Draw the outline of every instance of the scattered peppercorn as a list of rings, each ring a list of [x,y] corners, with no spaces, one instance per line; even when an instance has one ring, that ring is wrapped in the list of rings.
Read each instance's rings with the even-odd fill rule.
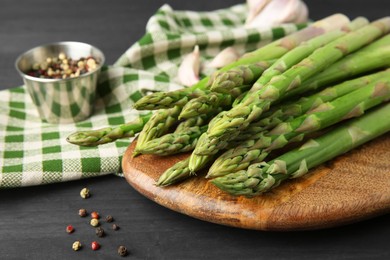
[[[76,251],[80,250],[82,245],[81,245],[80,241],[76,241],[72,244],[72,248],[75,252]]]
[[[96,241],[93,241],[91,244],[92,251],[93,249],[94,251],[99,249],[100,248],[100,244]]]
[[[85,199],[89,198],[90,196],[90,192],[88,188],[83,188],[80,192],[80,196]]]
[[[118,254],[121,256],[125,256],[129,253],[128,252],[126,247],[121,245],[121,246],[118,247]]]
[[[66,232],[69,233],[69,234],[74,232],[74,227],[72,225],[68,225],[66,228]]]
[[[95,219],[99,219],[100,217],[98,212],[95,211],[91,213],[91,218]]]
[[[84,209],[79,209],[79,212],[78,213],[80,217],[85,217],[87,215],[87,211]]]
[[[100,214],[96,211],[94,211],[90,213],[91,217],[90,224],[91,226],[96,227],[95,230],[95,234],[100,238],[105,236],[106,234],[104,230],[100,225],[99,218],[100,220]],[[119,246],[117,251],[119,255],[123,257],[128,255],[128,252],[126,247],[122,245],[120,246]],[[80,192],[80,196],[84,198],[86,198],[90,197],[90,193],[88,189],[89,188],[83,188]],[[82,246],[80,242],[81,241],[75,241],[72,246],[72,250],[76,251],[80,250]],[[99,250],[101,246],[97,241],[92,241],[91,246],[92,250]],[[80,217],[84,217],[88,214],[86,210],[87,209],[82,208],[80,209],[79,209],[78,213]],[[104,220],[108,223],[110,223],[114,221],[114,219],[111,215],[107,215]],[[68,225],[66,228],[66,232],[70,233],[74,232],[74,229],[72,225]],[[120,228],[116,223],[112,224],[112,229],[116,231]]]
[[[99,226],[99,220],[94,218],[93,219],[92,218],[90,222],[91,226],[97,227],[95,226]]]
[[[119,226],[115,224],[113,224],[112,227],[113,230],[118,230],[119,228]]]
[[[110,223],[113,222],[113,217],[111,215],[107,215],[109,216],[106,216],[106,222]]]
[[[95,232],[98,237],[104,237],[105,235],[104,229],[100,227],[99,227],[95,229]]]
[[[35,63],[27,74],[34,77],[55,79],[66,78],[71,78],[76,77],[96,69],[98,62],[92,57],[83,57],[77,60],[67,57],[64,53],[60,53],[57,57],[48,57],[44,62],[40,63]]]

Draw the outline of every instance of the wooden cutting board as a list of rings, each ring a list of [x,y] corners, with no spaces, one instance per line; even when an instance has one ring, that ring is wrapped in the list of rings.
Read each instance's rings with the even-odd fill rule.
[[[272,191],[254,198],[236,197],[223,192],[207,181],[202,173],[179,184],[168,187],[156,187],[155,183],[161,173],[176,162],[189,155],[185,154],[166,157],[161,157],[150,155],[143,155],[133,158],[132,153],[135,146],[135,142],[129,146],[123,158],[122,164],[125,177],[129,184],[146,197],[167,208],[206,221],[240,228],[262,230],[277,230],[281,231],[319,229],[348,224],[381,215],[390,213],[390,134],[387,134],[350,152],[312,170],[309,174],[298,179],[286,182]]]

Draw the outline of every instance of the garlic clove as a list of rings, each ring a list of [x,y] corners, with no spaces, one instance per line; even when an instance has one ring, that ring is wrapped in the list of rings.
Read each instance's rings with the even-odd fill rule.
[[[247,25],[247,27],[264,28],[269,28],[283,23],[294,22],[300,13],[303,7],[300,0],[273,0],[255,17],[251,23]]]
[[[302,1],[298,0],[290,0],[290,5],[287,5],[285,11],[285,16],[280,16],[281,18],[275,25],[284,23],[295,22],[295,21],[299,16],[302,10],[302,4],[301,6]],[[290,8],[287,8],[288,7]]]
[[[248,15],[246,19],[245,24],[250,24],[253,20],[264,8],[271,0],[247,0],[248,11]]]
[[[296,19],[293,21],[296,23],[304,23],[308,21],[309,11],[307,5],[302,1],[300,1],[300,6]]]
[[[210,62],[209,66],[213,68],[220,68],[233,62],[237,60],[239,57],[240,56],[238,52],[232,47],[228,47],[224,49],[214,57],[214,59]]]
[[[193,52],[189,54],[184,57],[182,62],[179,67],[178,72],[178,78],[179,82],[185,86],[190,86],[197,83],[199,81],[200,61],[200,54],[199,47],[197,44],[194,48]]]

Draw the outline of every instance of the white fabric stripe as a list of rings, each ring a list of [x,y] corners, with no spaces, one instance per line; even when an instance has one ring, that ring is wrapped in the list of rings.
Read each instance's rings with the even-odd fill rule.
[[[80,179],[82,176],[82,172],[80,171],[81,167],[81,163],[80,158],[81,160],[81,156],[79,153],[79,158],[75,159],[77,160],[72,160],[64,159],[63,162],[63,167],[62,180],[65,181],[77,179]]]
[[[23,161],[23,168],[21,184],[23,186],[34,185],[39,185],[42,181],[43,173],[43,169],[42,164],[43,160],[42,149],[43,145],[40,134],[32,136],[25,136],[23,147],[23,154],[24,152]],[[25,120],[23,128],[27,130],[30,129],[28,120]],[[37,165],[30,170],[30,164]]]
[[[140,48],[139,44],[135,44],[135,45],[127,50],[124,55],[127,60],[127,62],[122,61],[118,64],[118,60],[116,63],[116,65],[121,65],[122,66],[126,65],[126,63],[136,63],[136,62],[141,60],[142,56],[141,47]],[[136,67],[138,67],[137,65]]]
[[[8,108],[8,107],[4,105],[9,103],[8,102],[11,100],[11,92],[9,91],[1,91],[0,96],[1,107],[2,106],[4,106],[4,108]]]
[[[42,175],[42,170],[38,171],[24,171],[22,176],[21,185],[24,186],[29,186],[42,184],[43,174]]]
[[[67,170],[69,169],[64,169],[62,176],[62,181],[68,181],[80,179],[82,177],[82,173],[78,170],[80,169],[75,169],[78,171],[72,171],[74,172]],[[68,163],[67,165],[69,165]]]

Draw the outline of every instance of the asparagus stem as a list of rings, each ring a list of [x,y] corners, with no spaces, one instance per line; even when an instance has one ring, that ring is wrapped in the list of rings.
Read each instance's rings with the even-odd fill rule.
[[[283,56],[275,62],[267,69],[264,72],[255,83],[247,95],[249,95],[254,92],[260,89],[266,84],[275,76],[280,75],[315,51],[317,49],[350,32],[358,29],[365,26],[369,23],[367,19],[362,17],[358,17],[350,23],[348,25],[344,26],[338,30],[331,31],[317,37],[312,38],[307,41],[303,42],[298,46]]]
[[[325,89],[308,97],[303,97],[298,100],[277,106],[263,114],[260,119],[253,122],[233,140],[233,144],[237,142],[237,146],[243,141],[252,139],[259,133],[263,131],[269,130],[281,123],[290,121],[295,118],[320,105],[335,99],[378,80],[389,75],[390,71],[382,71],[365,76],[353,79]]]
[[[385,70],[360,77],[329,87],[319,92],[307,97],[303,97],[296,101],[278,106],[262,115],[261,119],[251,124],[240,136],[242,138],[246,133],[246,135],[258,133],[261,126],[263,131],[273,128],[279,123],[303,114],[312,109],[326,102],[328,102],[351,92],[366,85],[377,81],[388,76],[390,72],[389,70]]]
[[[96,146],[116,141],[117,139],[134,137],[136,133],[140,132],[144,126],[148,121],[153,113],[147,113],[147,114],[139,116],[139,118],[131,122],[114,127],[108,127],[100,129],[94,130],[80,131],[73,133],[68,136],[66,140],[70,143],[75,144],[81,146]]]
[[[211,178],[225,175],[230,172],[238,171],[246,168],[252,163],[264,160],[268,153],[273,150],[281,148],[290,142],[302,140],[305,135],[335,124],[343,120],[362,115],[366,110],[386,101],[390,98],[390,72],[385,77],[378,81],[370,84],[338,98],[330,102],[325,103],[294,119],[288,122],[284,122],[278,125],[269,132],[261,132],[252,139],[247,141],[233,149],[230,149],[217,158],[210,168],[207,177]]]
[[[290,91],[284,98],[288,98],[299,95],[302,91],[302,89],[307,89],[314,90],[355,76],[375,70],[387,67],[390,65],[390,35],[386,35],[365,47],[349,55],[317,74],[310,78],[297,88]]]
[[[373,139],[390,131],[390,122],[389,118],[390,112],[390,103],[387,103],[369,112],[365,115],[344,123],[327,133],[317,138],[309,140],[300,147],[286,153],[267,163],[259,163],[251,165],[248,169],[233,173],[228,174],[222,177],[215,178],[211,182],[221,189],[233,195],[237,195],[254,196],[268,191],[278,186],[282,182],[290,178],[295,178],[300,177],[307,173],[311,169],[323,163],[349,151]]]
[[[258,57],[268,56],[268,58],[262,58],[262,60],[267,60],[276,58],[280,57],[297,46],[302,42],[330,31],[335,30],[347,25],[349,23],[349,19],[345,15],[341,14],[334,14],[316,22],[305,28],[299,31],[286,36],[267,45],[243,56],[242,58],[248,60],[252,59],[253,63],[259,60]]]
[[[237,137],[241,131],[247,127],[251,122],[257,118],[275,102],[280,100],[286,93],[299,86],[302,82],[348,54],[355,51],[382,36],[390,31],[390,18],[386,17],[345,35],[317,50],[287,71],[258,91],[243,102],[235,106],[222,117],[213,123],[213,127],[209,127],[207,133],[207,137],[199,140],[195,149],[194,153],[201,155],[214,154],[226,147],[229,141]]]

